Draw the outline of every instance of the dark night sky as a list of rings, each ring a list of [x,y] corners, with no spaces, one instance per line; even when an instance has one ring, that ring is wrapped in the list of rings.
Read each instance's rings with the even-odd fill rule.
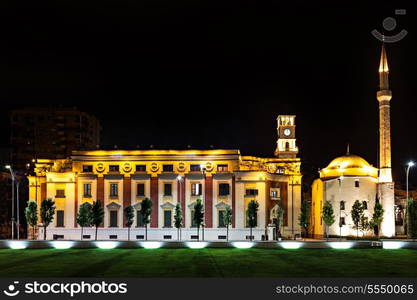
[[[378,104],[376,98],[380,44],[369,32],[374,29],[382,30],[382,20],[387,16],[395,17],[398,23],[393,35],[403,28],[409,31],[408,37],[398,43],[387,45],[393,95],[391,103],[394,177],[396,181],[403,181],[403,165],[411,158],[417,159],[415,125],[417,90],[415,75],[417,69],[416,12],[397,1],[391,3],[346,1],[329,4],[312,1],[305,5],[302,1],[148,1],[60,1],[1,2],[0,47],[1,147],[7,147],[9,133],[7,110],[25,106],[73,106],[96,115],[102,121],[102,145],[117,145],[121,148],[148,147],[151,143],[157,148],[208,148],[210,144],[217,148],[237,148],[247,155],[273,156],[276,139],[276,115],[281,114],[296,114],[298,143],[307,172],[324,167],[335,157],[344,154],[348,142],[352,152],[362,156],[372,164],[377,165],[378,119]],[[396,7],[408,9],[405,16],[394,16]]]

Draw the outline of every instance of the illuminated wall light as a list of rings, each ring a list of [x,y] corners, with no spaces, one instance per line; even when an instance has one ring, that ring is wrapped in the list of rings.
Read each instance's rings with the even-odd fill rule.
[[[67,249],[71,248],[74,244],[74,242],[70,241],[52,241],[51,244],[55,249]]]
[[[327,243],[332,247],[330,248],[337,249],[347,249],[352,248],[353,244],[352,242],[329,242],[331,243]]]
[[[161,247],[162,245],[162,243],[160,242],[142,242],[141,245],[146,249],[156,249]]]
[[[404,245],[404,243],[399,241],[383,241],[383,249],[399,249],[403,247]]]
[[[117,247],[119,243],[120,242],[110,241],[98,241],[100,242],[95,242],[96,247],[100,248],[101,249],[112,249]]]
[[[199,249],[204,248],[206,247],[208,243],[206,242],[188,242],[187,245],[189,248],[194,249]]]
[[[8,243],[8,247],[12,249],[23,249],[27,248],[27,242],[25,241],[9,241]]]
[[[246,249],[251,248],[255,245],[254,244],[253,242],[233,242],[232,244],[235,248]]]
[[[283,242],[279,244],[285,249],[297,249],[301,247],[302,243],[298,242]]]

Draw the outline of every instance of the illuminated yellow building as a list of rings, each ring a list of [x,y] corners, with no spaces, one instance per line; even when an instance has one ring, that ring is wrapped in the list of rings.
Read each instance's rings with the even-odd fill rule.
[[[283,229],[283,236],[290,236],[301,233],[298,224],[301,198],[301,184],[300,161],[296,156],[298,150],[295,145],[295,116],[278,116],[278,146],[275,158],[263,158],[248,156],[242,156],[239,150],[118,150],[74,151],[70,159],[60,160],[39,159],[36,164],[36,176],[29,177],[30,191],[30,200],[36,200],[39,206],[42,199],[51,198],[56,202],[56,212],[54,220],[47,231],[48,238],[80,239],[80,230],[76,223],[76,216],[81,204],[85,202],[100,201],[105,213],[103,227],[99,229],[99,239],[127,239],[127,233],[123,211],[128,206],[135,208],[135,218],[131,233],[133,239],[144,239],[144,230],[140,215],[141,201],[146,197],[152,199],[153,207],[148,238],[160,240],[176,239],[176,230],[173,226],[175,205],[180,202],[183,213],[183,222],[182,237],[186,240],[196,239],[196,232],[192,219],[194,205],[199,197],[204,203],[204,232],[206,240],[220,240],[225,238],[226,230],[224,226],[223,217],[226,207],[231,206],[233,213],[229,239],[238,240],[246,239],[250,233],[246,223],[246,211],[249,201],[256,200],[259,204],[256,227],[253,232],[255,239],[261,239],[262,235],[273,236],[271,211],[279,205],[285,209]],[[93,230],[84,229],[85,240],[94,237]],[[281,139],[285,139],[285,143],[281,143]],[[42,231],[38,236],[42,237]]]
[[[355,201],[358,200],[366,207],[365,214],[371,220],[377,192],[378,180],[378,169],[370,165],[367,161],[360,157],[349,153],[335,159],[325,168],[319,171],[321,177],[315,180],[312,185],[312,228],[314,236],[319,238],[323,237],[326,229],[322,219],[322,211],[323,205],[326,200],[331,203],[334,211],[335,223],[328,228],[328,235],[340,235],[345,236],[352,235],[356,235],[356,231],[353,227],[350,211]]]

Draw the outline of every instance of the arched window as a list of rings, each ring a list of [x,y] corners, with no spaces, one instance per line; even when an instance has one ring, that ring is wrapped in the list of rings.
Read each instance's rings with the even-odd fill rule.
[[[285,151],[289,151],[290,149],[289,142],[286,142],[285,145]]]

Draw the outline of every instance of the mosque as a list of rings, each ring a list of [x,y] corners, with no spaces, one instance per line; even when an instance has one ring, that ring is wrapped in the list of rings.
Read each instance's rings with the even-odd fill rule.
[[[349,153],[349,149],[345,155],[336,158],[325,168],[319,171],[320,177],[312,183],[312,203],[311,208],[312,232],[315,237],[323,237],[326,229],[322,216],[322,209],[325,201],[329,201],[332,205],[334,211],[335,221],[328,229],[328,234],[335,236],[352,236],[357,234],[350,213],[352,206],[357,199],[363,206],[365,215],[370,221],[373,214],[375,202],[378,201],[382,204],[384,211],[383,221],[381,225],[380,235],[386,237],[395,236],[395,222],[394,183],[392,179],[391,160],[390,115],[390,101],[393,95],[389,87],[389,71],[387,57],[384,46],[382,46],[379,70],[379,90],[376,96],[379,103],[379,168],[373,167],[363,158]],[[365,235],[370,235],[374,233],[370,231],[361,233]]]

